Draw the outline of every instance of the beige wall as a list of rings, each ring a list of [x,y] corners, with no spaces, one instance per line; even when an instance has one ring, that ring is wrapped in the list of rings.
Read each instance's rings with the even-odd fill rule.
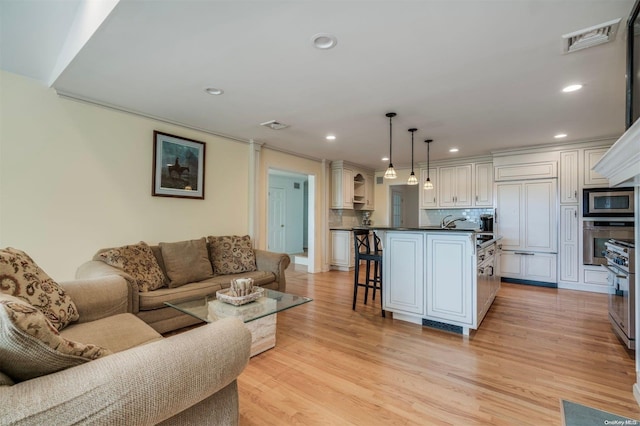
[[[36,81],[0,71],[0,247],[12,246],[26,251],[48,273],[56,280],[72,279],[77,266],[91,257],[98,248],[145,241],[151,243],[196,238],[207,235],[248,234],[248,190],[249,145],[134,115],[58,97],[55,92]],[[151,186],[154,130],[206,142],[205,187],[205,201],[151,196]]]
[[[379,185],[375,184],[375,210],[372,214],[371,218],[373,225],[384,226],[388,226],[389,224],[391,196],[390,195],[390,185],[406,185],[408,179],[411,171],[410,169],[396,169],[397,178],[391,180],[383,178],[383,184]],[[375,172],[375,177],[384,176],[384,171]],[[415,171],[419,177],[419,169]]]
[[[258,224],[258,233],[257,238],[258,248],[266,249],[268,239],[267,235],[268,187],[268,173],[270,168],[315,176],[315,204],[314,208],[315,218],[315,223],[310,227],[309,232],[310,244],[313,233],[313,259],[316,272],[329,269],[326,264],[326,242],[328,231],[326,224],[328,212],[327,195],[327,187],[324,183],[328,181],[325,164],[320,161],[311,160],[264,148],[260,152],[260,174],[258,180],[257,196]]]

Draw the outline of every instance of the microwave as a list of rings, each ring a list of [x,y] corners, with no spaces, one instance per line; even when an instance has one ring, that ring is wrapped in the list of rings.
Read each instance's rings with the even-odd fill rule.
[[[634,217],[634,187],[627,187],[625,188],[592,188],[583,190],[583,217]]]

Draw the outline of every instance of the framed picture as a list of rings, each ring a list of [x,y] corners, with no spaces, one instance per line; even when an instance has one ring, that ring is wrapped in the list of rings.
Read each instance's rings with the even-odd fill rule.
[[[154,131],[153,187],[152,196],[176,197],[185,198],[204,199],[205,147],[205,143],[160,132]]]

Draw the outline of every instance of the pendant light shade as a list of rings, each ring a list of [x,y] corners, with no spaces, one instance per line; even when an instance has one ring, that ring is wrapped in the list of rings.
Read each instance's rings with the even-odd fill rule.
[[[396,116],[396,113],[391,112],[386,114],[389,119],[389,125],[390,133],[389,141],[390,139],[389,148],[390,152],[389,153],[389,165],[384,175],[384,178],[389,179],[395,179],[397,176],[396,172],[393,166],[392,159],[392,118]]]
[[[434,187],[433,183],[430,180],[430,144],[434,141],[430,139],[429,139],[424,141],[427,143],[427,178],[423,186],[424,189],[427,190],[433,189]]]
[[[412,133],[411,134],[411,173],[409,179],[408,177],[407,185],[417,185],[418,181],[415,175],[414,170],[414,134],[417,129],[415,128],[411,128],[407,130]]]

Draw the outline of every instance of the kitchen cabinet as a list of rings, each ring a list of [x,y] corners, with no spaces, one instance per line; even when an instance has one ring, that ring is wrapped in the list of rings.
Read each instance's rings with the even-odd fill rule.
[[[429,177],[434,187],[431,189],[424,189],[424,184],[426,181],[428,173],[427,174],[427,169],[420,169],[419,194],[419,198],[420,208],[426,209],[429,208],[437,208],[438,204],[437,200],[438,190],[437,179],[438,169],[433,167],[429,169]]]
[[[355,251],[353,237],[353,232],[349,230],[330,230],[331,244],[331,255],[330,264],[333,269],[347,271],[354,267],[355,257]]]
[[[557,249],[556,179],[552,179],[523,181],[501,182],[496,185],[496,191],[497,207],[495,215],[496,233],[504,238],[501,242],[502,248],[500,270],[502,277],[557,283],[556,269]]]
[[[434,320],[446,320],[468,325],[473,325],[473,286],[474,282],[472,257],[473,249],[468,235],[437,234],[427,234],[427,316]]]
[[[578,248],[578,229],[579,225],[578,212],[578,205],[562,205],[560,215],[560,239],[559,262],[560,280],[578,282],[578,273],[580,258]]]
[[[331,172],[332,180],[332,186],[331,209],[353,209],[353,170],[341,167],[339,168],[332,168]]]
[[[585,187],[608,187],[609,183],[608,179],[593,170],[593,168],[598,161],[602,158],[609,148],[593,148],[584,150],[584,162],[583,160],[584,168],[583,173],[584,183],[583,181]]]
[[[387,232],[385,238],[383,262],[383,293],[384,309],[393,311],[396,319],[396,312],[401,316],[405,314],[421,316],[425,315],[425,263],[424,259],[425,241],[425,234],[421,232]]]
[[[439,184],[439,207],[470,207],[472,204],[472,163],[463,165],[448,167],[440,167],[438,180]]]
[[[579,156],[577,150],[560,152],[560,170],[559,175],[560,197],[560,202],[563,204],[576,204],[579,202],[578,173],[578,160]]]
[[[342,161],[335,161],[331,163],[331,196],[330,209],[374,210],[374,175],[371,173]]]
[[[501,253],[500,268],[500,273],[502,277],[524,280],[551,283],[556,283],[557,279],[557,274],[556,265],[557,259],[556,254],[512,251],[504,251]]]
[[[538,162],[511,164],[500,164],[494,167],[495,179],[496,182],[528,179],[557,178],[557,161],[538,161]]]
[[[474,206],[479,207],[489,207],[493,206],[493,163],[475,163],[475,189]]]
[[[373,174],[365,174],[365,203],[362,210],[375,210],[374,198],[375,192],[374,187],[375,189],[375,178]]]
[[[476,305],[477,317],[476,324],[479,325],[482,321],[492,304],[500,288],[500,276],[498,266],[500,254],[496,242],[482,249],[479,249],[476,257],[477,259],[477,296]]]

